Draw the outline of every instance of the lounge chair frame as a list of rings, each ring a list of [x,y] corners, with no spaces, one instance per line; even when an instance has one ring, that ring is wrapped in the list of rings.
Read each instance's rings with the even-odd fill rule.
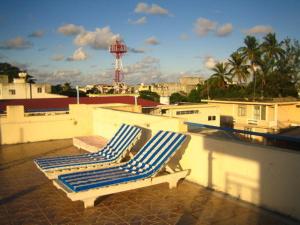
[[[65,185],[58,179],[53,180],[53,184],[59,189],[63,190],[66,194],[68,198],[69,198],[73,201],[79,200],[84,202],[84,208],[93,207],[95,202],[97,198],[107,195],[135,189],[154,185],[164,183],[169,183],[169,189],[177,187],[179,180],[183,179],[190,174],[190,170],[179,170],[178,168],[174,170],[169,167],[168,163],[172,157],[176,154],[176,150],[169,157],[160,168],[153,174],[149,177],[144,178],[116,184],[112,185],[105,186],[97,188],[92,188],[87,190],[76,192],[72,190]],[[164,171],[168,171],[169,174],[160,175],[160,171]],[[182,146],[183,142],[178,148],[179,150]],[[122,166],[123,163],[118,165]]]
[[[139,180],[131,182],[115,185],[108,186],[104,187],[91,189],[86,191],[74,192],[65,186],[57,179],[53,180],[53,184],[59,189],[63,190],[72,201],[79,201],[77,200],[83,201],[85,208],[94,207],[94,204],[97,198],[107,195],[135,189],[146,187],[163,183],[169,183],[169,189],[176,188],[179,181],[189,175],[190,170],[183,170],[164,175],[157,176]]]
[[[130,151],[136,143],[140,140],[142,131],[138,133],[138,134],[128,147],[124,150],[122,154],[117,160],[113,161],[100,163],[96,161],[94,164],[90,163],[91,164],[86,164],[70,166],[66,167],[56,168],[45,170],[44,170],[35,162],[34,162],[39,169],[44,173],[47,178],[52,180],[57,178],[59,175],[64,174],[76,172],[92,170],[109,167],[121,162],[126,156],[132,157],[132,155]]]

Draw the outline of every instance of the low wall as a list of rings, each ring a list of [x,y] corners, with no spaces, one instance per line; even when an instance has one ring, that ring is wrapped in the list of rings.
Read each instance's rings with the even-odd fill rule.
[[[110,138],[120,126],[123,123],[135,125],[145,129],[150,130],[153,134],[163,129],[168,130],[179,132],[183,132],[187,131],[187,127],[184,123],[183,119],[163,117],[164,116],[157,116],[139,113],[123,112],[116,110],[107,109],[101,108],[97,108],[93,110],[93,135],[100,135],[106,138]]]
[[[180,162],[182,167],[186,169],[190,168],[192,171],[188,178],[191,181],[216,190],[230,194],[230,195],[248,202],[300,219],[300,178],[300,153],[282,149],[263,146],[247,143],[238,142],[222,139],[213,138],[196,134],[189,133],[191,139]]]
[[[186,178],[189,180],[200,185],[212,188],[248,202],[300,219],[300,206],[299,202],[300,188],[300,154],[289,150],[263,146],[249,143],[238,142],[225,139],[219,139],[192,133],[187,133],[189,137],[188,143],[180,160],[180,164],[183,169],[191,169],[191,174]],[[182,119],[123,112],[105,109],[94,109],[93,114],[94,121],[93,126],[93,134],[100,134],[109,139],[122,123],[132,124],[146,129],[154,135],[159,129],[181,132],[185,132],[186,128],[182,123]]]
[[[69,105],[69,112],[50,112],[28,113],[24,113],[24,106],[8,106],[6,116],[1,116],[0,121],[0,144],[11,144],[41,141],[56,139],[62,139],[71,138],[77,136],[86,136],[92,134],[93,114],[93,110],[98,107],[118,109],[122,111],[137,112],[141,112],[141,107],[133,105],[114,103],[116,104],[73,104]]]
[[[23,106],[7,106],[7,116],[1,117],[0,124],[1,144],[12,144],[30,142],[41,141],[55,139],[63,139],[81,135],[90,135],[91,131],[92,117],[91,108],[85,105],[70,105],[70,109],[69,113],[65,112],[39,113],[33,113],[25,114]]]

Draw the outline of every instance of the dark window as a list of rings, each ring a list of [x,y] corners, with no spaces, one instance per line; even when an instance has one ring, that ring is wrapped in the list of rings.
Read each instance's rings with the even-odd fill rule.
[[[14,89],[9,89],[9,94],[12,95],[16,95],[16,90]]]

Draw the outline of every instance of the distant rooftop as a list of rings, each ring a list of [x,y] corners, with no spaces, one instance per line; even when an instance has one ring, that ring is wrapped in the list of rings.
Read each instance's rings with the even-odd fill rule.
[[[260,100],[256,99],[255,101],[248,99],[225,99],[219,100],[215,99],[211,100],[204,99],[200,100],[203,102],[212,103],[226,103],[245,104],[253,104],[253,105],[257,104],[262,105],[262,104],[269,105],[278,104],[282,105],[289,104],[300,104],[300,100],[293,98],[277,98],[273,99],[266,99]]]
[[[37,99],[22,99],[4,100],[0,100],[0,113],[2,113],[6,110],[6,106],[13,105],[24,105],[25,112],[48,111],[63,111],[69,109],[69,104],[77,104],[77,99],[73,97],[69,98],[59,98]],[[80,97],[80,104],[103,104],[116,103],[131,104],[135,104],[135,96],[102,96],[100,97]],[[138,98],[137,104],[144,108],[157,107],[155,106],[160,105],[160,103],[140,98]]]

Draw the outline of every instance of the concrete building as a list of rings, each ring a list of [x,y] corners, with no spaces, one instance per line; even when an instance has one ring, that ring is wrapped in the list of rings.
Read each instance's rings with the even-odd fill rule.
[[[143,83],[138,87],[138,91],[150,91],[158,93],[161,96],[169,96],[174,93],[179,92],[190,93],[190,91],[196,88],[198,83],[199,84],[203,84],[205,80],[201,77],[184,76],[180,78],[178,83],[174,82],[161,83],[157,83],[149,85],[143,84]]]
[[[202,100],[208,103],[208,105],[212,104],[220,107],[221,124],[226,126],[232,126],[237,129],[267,133],[278,133],[282,129],[283,129],[295,126],[300,126],[300,101],[280,102],[254,102],[232,101],[206,100]]]
[[[188,105],[163,105],[157,106],[157,108],[150,114],[177,118],[181,118],[188,122],[190,122],[211,125],[216,126],[220,126],[220,114],[219,107],[215,105],[199,104],[192,104]]]
[[[26,73],[19,73],[20,78],[15,78],[13,79],[13,83],[9,83],[8,80],[8,76],[6,75],[1,75],[0,78],[0,99],[25,99],[46,98],[65,98],[66,96],[59,95],[55,94],[51,94],[51,85],[49,84],[38,84],[26,83]]]

